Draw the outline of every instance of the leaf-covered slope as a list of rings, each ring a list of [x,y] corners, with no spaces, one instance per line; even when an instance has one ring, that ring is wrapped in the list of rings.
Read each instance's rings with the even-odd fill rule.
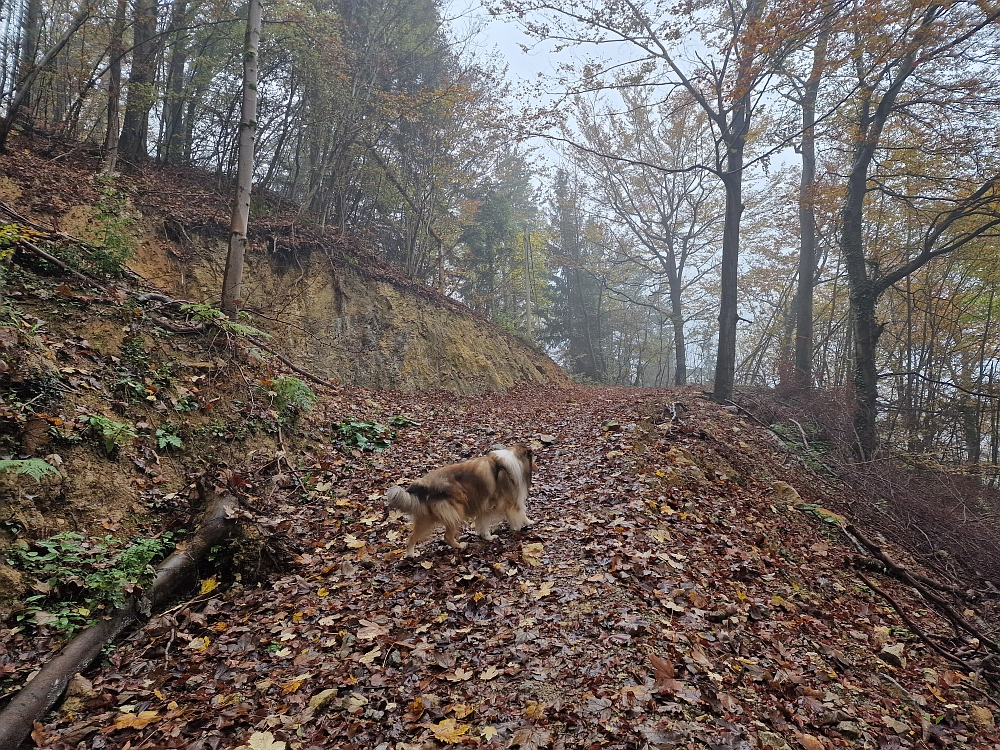
[[[400,413],[420,423],[403,428],[389,450],[375,454],[320,446],[299,458],[306,489],[250,500],[301,546],[295,569],[261,587],[211,591],[155,619],[149,628],[111,656],[75,708],[35,731],[44,746],[216,747],[269,742],[294,748],[433,748],[450,744],[530,748],[804,747],[994,747],[1000,742],[985,684],[931,653],[845,563],[855,555],[836,525],[794,508],[769,488],[775,479],[796,485],[806,500],[822,502],[823,483],[810,473],[784,466],[785,455],[769,434],[688,392],[524,388],[502,395],[463,399],[351,392],[326,400],[321,421],[338,421],[347,411],[380,422]],[[457,555],[435,535],[415,562],[401,560],[406,524],[386,508],[382,493],[389,484],[502,443],[543,435],[552,445],[541,450],[528,512],[539,522],[527,533],[486,543],[468,535],[469,548]],[[950,636],[940,617],[889,580],[868,572],[925,631]],[[680,423],[664,423],[663,407],[682,398],[690,415]]]

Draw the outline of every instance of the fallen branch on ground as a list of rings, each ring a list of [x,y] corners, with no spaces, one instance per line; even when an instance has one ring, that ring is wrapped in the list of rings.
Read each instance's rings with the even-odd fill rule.
[[[895,561],[877,545],[869,539],[852,524],[845,525],[845,531],[853,536],[881,562],[885,565],[888,572],[902,582],[911,586],[919,592],[924,599],[936,606],[941,613],[952,623],[957,633],[964,631],[978,639],[985,648],[995,653],[1000,653],[1000,647],[995,640],[978,628],[957,611],[952,604],[934,589],[965,597],[964,592],[957,587],[946,585],[911,571]]]
[[[197,567],[212,547],[221,543],[237,527],[235,522],[238,500],[228,495],[212,499],[203,514],[200,527],[193,537],[181,545],[157,567],[156,577],[142,599],[133,598],[126,606],[116,611],[108,618],[86,629],[68,643],[57,655],[44,665],[30,682],[25,685],[0,714],[0,748],[17,748],[30,734],[34,723],[56,704],[74,675],[88,667],[115,638],[132,625],[147,620],[150,612],[197,579]]]

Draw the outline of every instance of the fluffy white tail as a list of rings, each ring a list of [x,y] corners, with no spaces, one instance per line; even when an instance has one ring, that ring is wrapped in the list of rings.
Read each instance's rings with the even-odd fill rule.
[[[411,515],[415,515],[421,509],[421,503],[419,499],[399,486],[396,485],[389,488],[386,493],[389,507],[402,511]]]

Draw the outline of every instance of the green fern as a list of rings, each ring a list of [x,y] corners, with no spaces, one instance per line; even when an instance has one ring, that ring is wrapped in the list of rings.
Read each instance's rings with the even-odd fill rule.
[[[11,473],[29,476],[37,482],[40,482],[43,477],[54,475],[59,476],[59,470],[43,460],[32,458],[23,460],[13,459],[4,459],[0,460],[0,473]]]
[[[223,330],[240,336],[249,337],[271,338],[270,334],[248,325],[230,320],[222,311],[209,305],[198,303],[194,303],[181,306],[182,311],[189,313],[195,321],[206,323],[217,327]],[[249,315],[242,312],[238,314],[238,318],[248,319]]]

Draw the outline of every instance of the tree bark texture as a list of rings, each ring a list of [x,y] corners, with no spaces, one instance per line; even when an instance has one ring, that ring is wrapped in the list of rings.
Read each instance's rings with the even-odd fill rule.
[[[222,291],[222,311],[231,318],[235,318],[241,303],[243,270],[246,247],[253,174],[254,144],[256,134],[258,55],[262,15],[262,0],[250,0],[245,41],[242,108],[239,132],[236,190],[231,222],[230,240]]]
[[[135,164],[145,160],[148,155],[149,112],[155,100],[154,84],[155,80],[157,48],[156,38],[157,12],[158,6],[156,0],[136,0],[133,21],[133,39],[134,43],[125,110],[119,144],[119,157]]]
[[[123,37],[126,20],[126,0],[117,0],[115,20],[113,25],[110,49],[108,103],[107,110],[107,120],[102,173],[109,174],[114,173],[117,163],[120,135],[119,114],[121,90],[121,59],[123,55]]]
[[[812,68],[801,99],[802,119],[801,156],[802,166],[799,195],[800,253],[798,272],[798,284],[795,301],[794,385],[799,388],[812,388],[813,324],[813,306],[816,265],[816,234],[814,196],[816,164],[815,141],[815,117],[816,103],[821,77],[825,64],[828,33],[824,32],[820,37],[814,50]]]

